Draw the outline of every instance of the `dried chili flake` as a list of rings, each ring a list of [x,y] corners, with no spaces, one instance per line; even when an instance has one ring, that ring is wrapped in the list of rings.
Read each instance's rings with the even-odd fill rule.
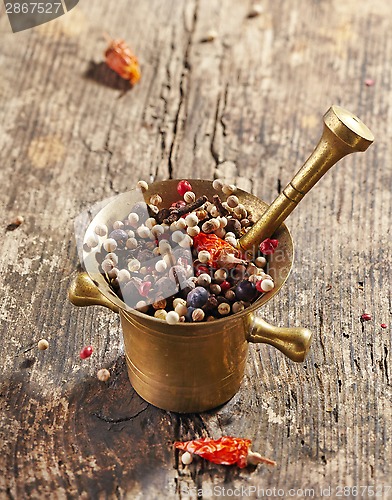
[[[279,242],[278,240],[274,239],[267,238],[260,243],[260,251],[265,255],[273,254],[278,246]]]
[[[230,244],[220,238],[214,234],[206,234],[201,232],[193,238],[193,244],[195,249],[199,252],[205,250],[209,252],[211,257],[208,263],[211,265],[219,267],[227,267],[229,268],[243,262],[243,261],[237,258],[241,256],[241,252]]]
[[[361,315],[361,320],[364,321],[370,321],[372,318],[370,314],[366,313],[365,313]]]
[[[132,52],[124,40],[119,39],[117,40],[111,40],[108,47],[105,52],[106,63],[109,67],[123,78],[129,81],[132,86],[140,80],[141,75],[139,63],[137,57]]]
[[[205,459],[217,464],[228,465],[233,465],[237,464],[240,468],[244,468],[249,464],[257,465],[257,463],[264,463],[270,465],[277,465],[274,461],[268,459],[250,450],[251,440],[226,436],[216,440],[209,438],[205,438],[184,442],[174,442],[175,448],[198,455]]]

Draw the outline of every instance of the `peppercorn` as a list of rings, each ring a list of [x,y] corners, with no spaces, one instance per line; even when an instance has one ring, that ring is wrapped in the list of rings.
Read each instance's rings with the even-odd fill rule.
[[[206,210],[201,209],[196,211],[195,214],[200,222],[207,218],[208,214]]]
[[[222,189],[224,184],[223,183],[221,179],[215,179],[212,184],[213,189],[217,191],[223,190]]]
[[[166,322],[171,325],[177,324],[178,323],[180,318],[179,314],[175,311],[169,311],[166,316]]]
[[[193,203],[195,201],[196,197],[195,193],[191,191],[186,191],[183,196],[184,200],[187,204],[189,203]]]
[[[110,372],[106,369],[105,368],[103,369],[98,370],[97,375],[98,380],[104,382],[108,381],[110,377]]]
[[[187,234],[192,237],[193,237],[197,236],[200,232],[200,228],[197,226],[193,227],[188,227],[187,230]]]
[[[219,295],[221,293],[221,289],[220,285],[214,283],[210,285],[210,291],[212,294]]]
[[[108,252],[114,252],[117,248],[117,244],[116,240],[112,239],[113,238],[108,238],[103,244],[103,248]]]
[[[175,306],[174,307],[175,312],[177,312],[180,317],[183,316],[184,316],[187,314],[188,308],[184,305],[180,303]]]
[[[48,349],[49,345],[49,342],[45,339],[40,339],[37,344],[38,349],[40,350],[44,350]]]
[[[133,272],[137,272],[140,268],[141,266],[140,262],[136,259],[131,259],[128,263],[128,267],[129,271]]]
[[[197,277],[197,285],[204,287],[208,287],[211,283],[211,277],[209,274],[203,273]]]
[[[138,311],[142,312],[146,313],[148,311],[149,307],[145,301],[141,300],[142,301],[138,301],[135,306],[135,309],[140,310]]]
[[[230,195],[227,199],[227,203],[230,208],[234,208],[238,206],[239,205],[239,201],[238,197],[234,195]]]
[[[196,322],[199,322],[203,320],[205,316],[204,310],[200,308],[196,308],[192,313],[192,320]]]
[[[234,314],[238,312],[240,312],[244,310],[245,308],[244,304],[241,302],[234,302],[232,306],[232,310]]]
[[[203,223],[202,227],[201,228],[204,233],[211,233],[217,230],[220,226],[220,224],[218,220],[213,218]]]
[[[230,289],[228,290],[227,290],[224,296],[227,300],[231,301],[235,300],[236,296],[235,291]]]
[[[104,236],[107,234],[108,230],[107,226],[104,224],[97,224],[94,229],[95,233],[99,236]]]
[[[155,310],[164,309],[166,308],[167,302],[165,298],[161,297],[160,297],[155,300],[155,301],[152,305]]]
[[[218,307],[218,313],[223,316],[229,315],[231,307],[230,306],[228,303],[222,302]]]
[[[266,292],[268,292],[274,289],[274,282],[270,279],[263,279],[261,282],[260,289],[261,287],[261,291]]]
[[[218,269],[214,274],[214,280],[219,284],[226,280],[227,276],[227,274],[226,270],[222,269]]]
[[[256,293],[256,289],[255,285],[247,280],[242,280],[244,281],[239,282],[235,290],[235,294],[238,300],[249,301],[253,300],[255,297]]]
[[[92,233],[86,239],[86,241],[85,241],[88,248],[92,248],[96,247],[99,243],[99,239],[98,239],[97,235]]]
[[[161,196],[157,194],[155,194],[151,196],[150,200],[149,200],[151,205],[158,206],[163,202],[161,201],[163,201]]]
[[[177,191],[180,196],[184,196],[185,193],[189,191],[192,191],[192,187],[190,183],[189,182],[185,180],[181,180],[178,184],[177,187]]]
[[[222,190],[223,193],[227,195],[230,195],[236,192],[237,191],[237,187],[234,185],[229,185],[225,184],[227,185],[223,185]]]
[[[139,180],[137,184],[137,187],[143,192],[147,191],[149,187],[147,182],[143,180]]]
[[[81,350],[80,355],[79,355],[81,359],[85,359],[91,356],[93,352],[93,347],[91,346],[86,346]]]
[[[131,212],[128,216],[128,220],[131,225],[131,226],[136,227],[139,221],[139,215],[137,213]]]
[[[181,460],[184,465],[188,465],[192,463],[193,459],[192,453],[186,452],[182,454]]]
[[[167,263],[163,260],[158,260],[155,265],[155,270],[159,273],[160,273],[164,272],[167,268],[168,267]]]
[[[199,219],[196,213],[191,213],[185,217],[185,222],[188,227],[193,227],[198,225]]]
[[[266,266],[267,261],[265,257],[259,256],[261,257],[257,257],[254,262],[255,265],[260,268],[264,268],[265,264]]]
[[[101,263],[101,267],[104,273],[108,273],[109,272],[113,269],[114,265],[113,261],[106,259]]]
[[[163,309],[159,309],[155,311],[154,316],[155,318],[160,319],[164,321],[165,321],[167,315],[167,311]]]

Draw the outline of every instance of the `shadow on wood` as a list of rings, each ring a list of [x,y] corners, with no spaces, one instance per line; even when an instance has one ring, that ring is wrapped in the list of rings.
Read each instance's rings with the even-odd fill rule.
[[[86,78],[94,81],[99,84],[122,92],[120,97],[133,88],[128,81],[122,78],[118,75],[106,65],[106,63],[102,61],[98,63],[94,61],[90,61],[89,66],[87,70],[84,74]]]

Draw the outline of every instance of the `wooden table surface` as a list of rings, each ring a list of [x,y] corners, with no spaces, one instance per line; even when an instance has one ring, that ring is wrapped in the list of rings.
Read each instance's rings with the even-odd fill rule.
[[[208,497],[213,486],[220,493],[261,497],[295,490],[314,487],[316,499],[321,496],[320,488],[330,488],[333,497],[342,486],[370,486],[387,499],[387,485],[391,483],[391,271],[392,58],[391,5],[383,0],[368,2],[262,1],[262,15],[248,19],[251,2],[234,0],[190,0],[90,2],[81,0],[75,9],[55,21],[18,34],[11,34],[6,17],[1,15],[0,92],[0,198],[2,234],[0,261],[2,268],[0,295],[1,355],[0,498],[185,498]],[[78,214],[99,201],[132,188],[140,178],[151,180],[173,177],[224,178],[270,202],[302,164],[319,139],[323,114],[331,104],[340,104],[358,115],[374,132],[376,143],[366,152],[343,159],[304,200],[288,221],[296,246],[296,261],[290,280],[280,294],[263,309],[265,319],[280,326],[306,326],[314,331],[314,343],[305,364],[295,364],[271,347],[251,345],[243,387],[232,400],[219,409],[201,414],[181,415],[160,410],[144,402],[131,388],[126,374],[118,315],[100,307],[76,308],[67,301],[67,290],[79,267],[72,227]],[[260,466],[255,470],[218,466],[199,460],[184,468],[172,446],[173,440],[236,435],[253,439],[254,449],[277,462],[276,468]],[[104,32],[126,40],[141,60],[142,81],[132,89],[103,65]],[[97,381],[96,371],[107,366],[113,375],[107,384]],[[88,343],[96,349],[90,360],[79,360],[79,350]],[[18,214],[26,219],[14,232],[5,229]],[[39,352],[35,345],[40,338],[48,338],[50,349]],[[211,29],[218,33],[214,42],[201,42]],[[367,311],[373,320],[362,323],[359,316]],[[362,498],[371,497],[370,490],[363,490]]]

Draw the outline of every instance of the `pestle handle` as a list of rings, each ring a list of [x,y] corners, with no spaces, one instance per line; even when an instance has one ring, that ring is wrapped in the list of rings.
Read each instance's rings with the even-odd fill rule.
[[[294,209],[307,193],[335,163],[350,153],[364,151],[373,143],[374,137],[369,128],[353,114],[339,106],[333,105],[324,116],[324,129],[320,141],[313,152],[291,181],[273,202],[253,227],[238,241],[239,250],[246,250],[257,245],[266,238],[270,237]]]

